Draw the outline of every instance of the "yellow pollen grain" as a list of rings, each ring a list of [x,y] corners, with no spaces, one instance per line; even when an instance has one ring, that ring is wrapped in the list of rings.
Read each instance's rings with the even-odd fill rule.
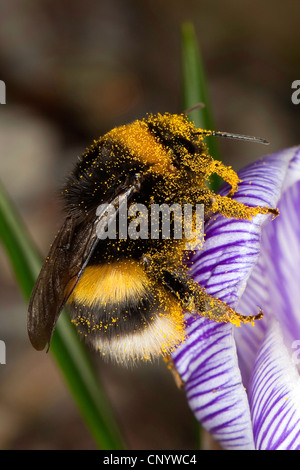
[[[164,174],[169,171],[172,166],[171,157],[162,144],[160,144],[150,132],[145,124],[141,121],[136,121],[131,124],[126,125],[112,129],[107,135],[108,138],[111,138],[120,143],[129,150],[132,155],[139,160],[152,166],[152,170],[160,174]]]

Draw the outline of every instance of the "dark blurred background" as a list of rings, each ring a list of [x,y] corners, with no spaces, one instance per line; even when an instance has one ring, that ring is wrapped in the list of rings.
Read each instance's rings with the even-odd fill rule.
[[[0,177],[11,196],[40,252],[44,255],[63,218],[58,195],[66,174],[81,153],[92,140],[117,125],[143,116],[147,112],[182,112],[181,73],[181,26],[184,21],[193,21],[203,56],[216,129],[265,137],[272,143],[269,147],[230,141],[220,142],[223,161],[238,169],[267,152],[279,150],[299,143],[300,108],[291,103],[291,83],[300,77],[299,49],[300,37],[300,3],[293,0],[278,2],[259,0],[246,1],[148,0],[2,0],[0,4],[0,79],[6,83],[6,105],[0,105]],[[51,354],[34,351],[28,341],[26,329],[26,307],[20,294],[4,252],[0,248],[0,339],[5,341],[7,349],[7,365],[0,365],[0,449],[94,449],[95,445],[80,417]],[[183,393],[177,389],[170,374],[162,363],[142,365],[129,370],[103,362],[100,357],[93,356],[100,377],[122,426],[130,449],[195,449],[194,423]]]

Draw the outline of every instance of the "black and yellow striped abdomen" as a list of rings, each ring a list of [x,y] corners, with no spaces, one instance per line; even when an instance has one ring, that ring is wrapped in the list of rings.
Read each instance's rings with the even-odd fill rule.
[[[138,262],[129,259],[113,263],[90,266],[86,268],[78,284],[74,290],[68,302],[73,322],[85,339],[104,355],[112,355],[119,361],[125,361],[139,359],[149,359],[154,356],[168,354],[184,337],[184,326],[181,308],[172,296],[150,278]]]

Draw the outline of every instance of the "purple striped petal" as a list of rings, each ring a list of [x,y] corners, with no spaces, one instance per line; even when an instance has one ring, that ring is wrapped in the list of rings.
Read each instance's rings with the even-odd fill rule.
[[[268,303],[269,299],[268,290],[268,279],[264,274],[264,265],[261,256],[253,269],[245,290],[238,305],[237,310],[247,315],[251,314],[260,307],[264,313],[264,318],[254,325],[248,324],[244,325],[240,328],[234,328],[234,335],[237,347],[240,368],[244,385],[247,388],[258,350],[259,346],[262,342],[266,332],[266,328],[269,320],[268,316],[268,312],[265,307]]]
[[[193,261],[192,273],[194,278],[211,294],[217,296],[235,308],[245,287],[252,270],[258,260],[260,252],[260,244],[261,226],[271,219],[270,215],[259,215],[251,220],[244,220],[228,219],[216,214],[205,226],[206,239],[203,250],[199,250]],[[280,197],[289,163],[295,155],[296,149],[292,149],[268,156],[243,169],[239,174],[242,181],[235,196],[235,200],[251,206],[259,205],[264,206],[276,207]],[[222,192],[226,194],[226,188]]]
[[[179,348],[173,355],[173,359],[179,373],[186,384],[185,388],[189,404],[196,417],[202,424],[219,442],[224,449],[254,449],[250,412],[247,398],[240,376],[231,325],[212,322],[201,318],[194,320],[189,319],[189,325],[187,329],[188,338],[183,348]]]
[[[252,428],[249,413],[249,407],[238,364],[232,326],[227,324],[217,324],[201,318],[195,319],[188,316],[187,340],[173,355],[174,362],[179,373],[186,384],[186,391],[189,403],[197,418],[226,449],[253,448]],[[264,223],[270,220],[270,216],[259,215],[251,221],[228,219],[216,214],[205,226],[206,240],[203,248],[195,257],[192,272],[195,279],[212,295],[216,296],[235,308],[259,257],[261,228]],[[242,180],[235,198],[239,201],[249,205],[276,206],[280,197],[288,166],[299,149],[291,149],[267,157],[245,168],[239,175]],[[241,313],[255,313],[256,309]],[[263,336],[263,330],[256,333]],[[242,324],[241,330],[247,326]]]
[[[281,323],[286,338],[289,340],[295,337],[300,338],[300,317],[299,313],[300,299],[300,221],[299,213],[300,201],[300,180],[285,192],[281,199],[279,207],[281,211],[281,216],[274,224],[267,226],[263,234],[262,243],[262,253],[265,266],[264,271],[265,277],[268,277],[268,287],[269,301],[266,307],[268,313],[274,315]]]
[[[278,322],[273,320],[269,325],[267,333],[259,352],[255,365],[250,385],[249,393],[255,443],[256,449],[263,450],[300,450],[300,378],[298,372],[284,343],[282,333]]]
[[[270,318],[274,316],[280,322],[287,345],[294,338],[300,338],[300,317],[298,309],[300,302],[300,219],[299,215],[300,199],[300,154],[299,149],[292,149],[294,152],[287,170],[283,187],[283,193],[278,205],[281,215],[271,223],[263,227],[261,239],[261,250],[259,259],[251,274],[244,292],[238,305],[238,309],[246,314],[250,314],[258,306],[263,309],[265,318],[257,324],[255,328],[247,325],[234,331],[237,344],[241,370],[245,386],[247,386],[248,382],[258,349],[263,339]]]

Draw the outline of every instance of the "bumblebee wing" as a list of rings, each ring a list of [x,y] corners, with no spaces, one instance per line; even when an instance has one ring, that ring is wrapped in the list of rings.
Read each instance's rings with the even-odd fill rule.
[[[28,314],[28,332],[31,343],[38,350],[44,349],[46,345],[50,343],[52,334],[59,315],[67,300],[79,279],[80,272],[85,261],[89,256],[92,248],[97,240],[97,236],[95,224],[90,221],[79,224],[76,218],[68,216],[59,232],[58,232],[40,272],[30,298]]]
[[[77,217],[70,215],[66,218],[51,247],[34,287],[29,304],[28,317],[28,334],[33,347],[38,350],[44,349],[46,345],[50,343],[54,328],[60,313],[80,278],[94,250],[106,229],[115,218],[122,206],[127,204],[127,199],[131,198],[132,194],[140,189],[141,175],[135,175],[130,187],[124,189],[107,205],[101,205],[101,210],[87,216],[84,220],[79,222]],[[114,209],[107,217],[108,207]]]

